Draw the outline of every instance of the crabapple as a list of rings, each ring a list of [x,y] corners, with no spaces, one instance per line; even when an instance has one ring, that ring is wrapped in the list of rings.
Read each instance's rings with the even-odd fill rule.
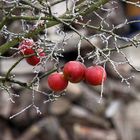
[[[85,81],[89,84],[96,86],[97,85],[101,85],[103,81],[104,82],[106,79],[106,73],[105,69],[101,66],[91,66],[87,68],[86,67],[85,74]]]
[[[35,44],[33,40],[31,39],[26,39],[22,41],[19,45],[19,49],[22,54],[26,56],[27,55],[33,55],[31,56],[27,58],[26,57],[26,62],[31,65],[33,66],[37,65],[40,61],[40,58],[44,56],[45,56],[45,51],[44,53],[42,48],[40,48],[36,49],[36,52],[35,49]],[[36,54],[34,53],[38,53],[38,55]]]
[[[19,45],[19,49],[21,53],[25,53],[23,52],[28,48],[32,48],[35,44],[33,40],[31,39],[24,39]]]
[[[43,49],[41,51],[41,47],[40,49],[37,49],[37,53],[40,55],[38,57],[36,54],[27,58],[26,57],[26,62],[31,65],[33,66],[37,65],[40,61],[40,58],[45,56],[45,52],[44,54]],[[24,55],[30,55],[35,53],[35,50],[31,48],[26,48],[24,51]]]
[[[69,81],[73,83],[77,83],[84,79],[85,71],[86,68],[84,64],[78,61],[70,61],[64,65],[63,71],[64,75]]]
[[[63,91],[68,85],[68,80],[66,79],[62,73],[53,73],[49,75],[47,80],[49,88],[53,91],[58,92]]]

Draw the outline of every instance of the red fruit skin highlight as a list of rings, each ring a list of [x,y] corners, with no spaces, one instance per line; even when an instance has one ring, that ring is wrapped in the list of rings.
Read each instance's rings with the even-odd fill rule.
[[[68,85],[68,79],[67,81],[62,73],[53,73],[49,75],[47,80],[49,88],[53,91],[58,92],[63,91]]]
[[[85,74],[85,70],[86,68],[84,64],[78,61],[70,61],[64,65],[63,71],[64,75],[69,81],[73,83],[77,83],[84,79]]]
[[[85,80],[88,84],[96,86],[99,85],[101,85],[103,81],[104,82],[106,79],[106,75],[107,77],[105,69],[101,66],[91,66],[87,68],[85,72]]]

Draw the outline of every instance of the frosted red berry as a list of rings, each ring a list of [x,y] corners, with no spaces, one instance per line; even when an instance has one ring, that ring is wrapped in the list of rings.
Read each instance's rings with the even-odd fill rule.
[[[30,55],[35,54],[35,55],[31,56],[27,58],[26,59],[27,63],[33,66],[37,65],[40,61],[41,57],[44,57],[45,55],[44,51],[43,53],[43,48],[41,52],[40,48],[39,50],[37,50],[38,55],[40,56],[37,56],[37,54],[34,53],[36,53],[35,50],[34,50],[31,48],[26,48],[28,49],[24,50],[24,55]]]
[[[86,67],[85,76],[85,81],[89,84],[96,86],[97,85],[101,85],[103,81],[104,82],[106,79],[106,75],[107,77],[105,69],[101,66],[91,66],[87,68]]]
[[[19,49],[22,54],[26,56],[29,55],[33,55],[26,58],[25,59],[27,63],[33,66],[37,65],[40,61],[43,56],[44,58],[45,54],[45,53],[42,48],[39,48],[35,50],[35,46],[36,48],[34,41],[31,39],[26,39],[22,41],[19,45]]]
[[[49,75],[47,80],[49,88],[53,91],[58,92],[63,91],[68,85],[68,79],[67,81],[62,73],[53,73]]]
[[[84,64],[78,61],[70,61],[64,65],[63,71],[64,75],[69,81],[73,83],[77,83],[84,79],[85,74],[85,70],[86,68]]]
[[[19,45],[19,49],[21,53],[25,53],[23,52],[28,48],[32,48],[35,44],[35,42],[31,39],[24,39]]]
[[[33,40],[31,39],[25,39],[19,44],[23,45],[32,46],[35,44]]]

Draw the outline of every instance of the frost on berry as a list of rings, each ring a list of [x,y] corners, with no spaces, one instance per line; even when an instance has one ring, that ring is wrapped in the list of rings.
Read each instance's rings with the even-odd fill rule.
[[[35,42],[31,39],[25,39],[19,44],[19,48],[20,52],[24,53],[25,50],[31,48],[35,45]]]

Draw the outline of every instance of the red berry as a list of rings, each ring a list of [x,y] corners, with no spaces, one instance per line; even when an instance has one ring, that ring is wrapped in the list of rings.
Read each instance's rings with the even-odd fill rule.
[[[38,51],[39,55],[38,57],[36,54],[30,57],[26,58],[27,63],[33,66],[37,65],[40,61],[40,57],[46,56],[45,55],[45,54],[42,50],[41,52],[39,48],[37,51]],[[30,55],[35,53],[35,50],[31,49],[33,48],[28,48],[24,51],[24,55]]]
[[[63,71],[64,75],[69,81],[73,83],[77,83],[84,79],[85,71],[86,68],[84,64],[78,61],[70,61],[64,65]]]
[[[24,52],[22,53],[25,55],[30,55],[35,53],[35,51],[31,48],[25,48]]]
[[[33,66],[37,65],[40,61],[40,60],[41,59],[36,56],[31,56],[33,57],[26,58],[26,62],[31,65]]]
[[[48,84],[48,85],[50,88],[52,90],[56,92],[58,92],[62,91],[66,88],[68,84],[68,79],[67,81],[62,73],[53,73],[49,75],[47,80]]]
[[[34,41],[31,39],[26,39],[24,40],[20,43],[19,48],[22,54],[26,56],[27,55],[35,54],[35,55],[34,55],[30,57],[26,58],[27,63],[33,66],[37,65],[40,61],[40,57],[46,56],[45,55],[45,53],[44,53],[42,48],[39,48],[35,51],[34,49],[35,45]],[[36,53],[37,50],[37,52],[39,56],[36,55],[35,53]]]
[[[104,82],[106,79],[106,73],[105,69],[101,66],[91,66],[87,68],[85,72],[85,78],[86,82],[92,85],[96,86],[97,85],[101,85],[103,81]]]
[[[33,40],[31,39],[26,39],[22,41],[19,45],[19,49],[23,54],[24,52],[27,48],[32,48],[35,44]]]

